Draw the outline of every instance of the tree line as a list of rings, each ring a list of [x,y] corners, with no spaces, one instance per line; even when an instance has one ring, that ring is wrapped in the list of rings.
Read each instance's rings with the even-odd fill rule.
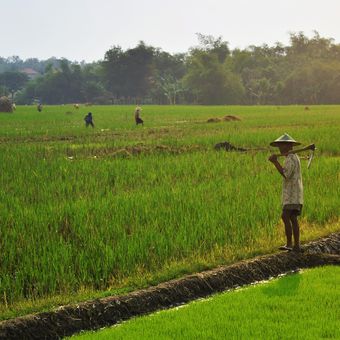
[[[86,102],[105,104],[235,104],[329,104],[340,103],[340,44],[336,44],[332,38],[321,37],[316,31],[312,37],[308,37],[302,32],[290,34],[290,40],[287,46],[277,42],[274,46],[263,45],[231,50],[228,45],[222,38],[198,34],[198,45],[189,49],[186,53],[171,54],[160,49],[140,42],[136,47],[124,50],[119,46],[114,46],[105,53],[103,60],[91,63],[78,63],[63,59],[52,58],[46,61],[40,61],[34,58],[23,61],[19,57],[0,58],[0,95],[12,95],[18,104],[29,104],[36,100],[49,104],[77,103]],[[24,67],[29,67],[39,72],[40,76],[31,81],[19,70]]]

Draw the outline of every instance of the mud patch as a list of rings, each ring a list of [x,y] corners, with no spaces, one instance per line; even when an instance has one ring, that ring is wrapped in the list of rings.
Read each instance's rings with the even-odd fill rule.
[[[207,123],[213,123],[220,122],[223,120],[220,118],[209,118],[207,121]]]
[[[238,117],[231,115],[228,115],[224,116],[222,120],[225,121],[240,121],[242,120]]]
[[[122,296],[105,298],[62,307],[52,312],[41,313],[0,322],[0,339],[56,339],[73,334],[82,330],[98,329],[102,327],[112,325],[129,318],[178,305],[219,292],[260,281],[267,280],[285,273],[304,268],[308,268],[326,265],[340,265],[340,233],[336,233],[324,238],[310,243],[304,246],[305,253],[280,253],[272,255],[258,257],[254,259],[244,261],[228,266],[223,266],[216,269],[188,276],[178,280],[174,280]]]
[[[234,151],[239,151],[243,152],[248,150],[244,148],[237,147],[233,145],[227,141],[224,142],[223,142],[215,144],[214,149],[217,150]]]
[[[242,120],[238,117],[231,115],[227,115],[221,118],[209,118],[207,121],[207,123],[214,123],[226,121],[228,122],[231,121],[238,121]]]

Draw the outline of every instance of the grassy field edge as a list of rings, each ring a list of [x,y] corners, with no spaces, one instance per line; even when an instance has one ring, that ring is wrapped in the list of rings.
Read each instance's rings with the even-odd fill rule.
[[[0,305],[0,321],[22,316],[33,313],[46,312],[51,311],[63,305],[73,304],[89,300],[102,298],[115,295],[119,296],[136,290],[141,289],[184,276],[196,273],[202,271],[212,269],[218,266],[231,264],[241,260],[249,259],[255,256],[276,253],[278,246],[285,242],[282,235],[277,239],[263,239],[262,246],[252,245],[244,249],[240,248],[233,250],[229,248],[225,249],[216,249],[204,258],[198,258],[194,256],[188,260],[170,263],[158,272],[146,272],[141,270],[136,276],[125,279],[116,286],[106,290],[89,290],[84,287],[77,292],[66,295],[59,295],[28,301],[21,301],[11,306],[4,304]],[[321,229],[316,226],[309,226],[308,233],[303,235],[303,242],[305,243],[327,235],[331,233],[340,231],[340,220],[323,225],[325,226]],[[283,234],[281,229],[278,234]]]

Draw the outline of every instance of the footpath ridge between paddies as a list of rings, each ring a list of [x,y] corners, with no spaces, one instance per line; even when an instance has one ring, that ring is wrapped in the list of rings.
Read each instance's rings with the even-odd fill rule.
[[[22,317],[0,323],[0,339],[16,339],[20,338],[43,339],[57,339],[64,336],[71,335],[82,330],[98,329],[105,326],[112,325],[135,316],[174,306],[221,291],[256,282],[269,279],[278,275],[304,268],[308,268],[326,265],[340,265],[340,233],[334,233],[329,236],[310,243],[304,246],[304,253],[298,253],[290,252],[264,256],[193,275],[177,280],[173,280],[159,285],[118,297],[109,297],[73,305],[62,307],[55,311]]]

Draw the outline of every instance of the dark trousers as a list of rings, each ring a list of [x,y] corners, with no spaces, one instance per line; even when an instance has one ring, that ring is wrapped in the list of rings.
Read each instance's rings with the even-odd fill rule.
[[[143,125],[144,121],[140,118],[139,117],[135,118],[136,124],[136,125],[141,124]]]

